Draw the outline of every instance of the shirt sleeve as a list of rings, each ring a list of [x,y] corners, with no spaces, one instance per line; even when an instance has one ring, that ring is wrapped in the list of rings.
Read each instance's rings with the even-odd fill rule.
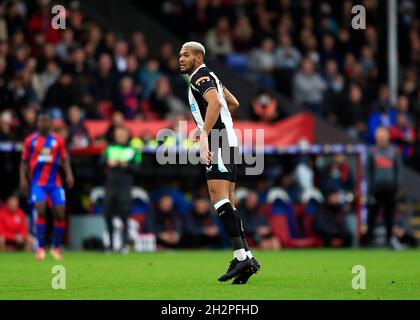
[[[202,97],[204,97],[204,96],[208,90],[213,89],[211,88],[217,89],[217,86],[215,82],[213,77],[206,71],[202,71],[204,72],[199,72],[191,78],[191,85],[199,92]]]
[[[21,160],[28,161],[29,159],[30,145],[30,141],[28,137],[24,140],[24,142],[23,149],[21,158],[23,159]]]

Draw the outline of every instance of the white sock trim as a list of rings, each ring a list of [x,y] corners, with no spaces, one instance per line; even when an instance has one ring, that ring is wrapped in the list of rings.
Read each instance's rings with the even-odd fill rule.
[[[244,261],[247,257],[245,250],[246,249],[240,248],[242,249],[234,250],[233,254],[234,252],[234,258],[236,258],[240,261]]]
[[[213,204],[214,208],[217,210],[223,205],[229,202],[230,202],[229,199],[226,198],[226,199],[219,200],[219,201]]]
[[[246,254],[251,260],[253,257],[253,256],[250,250],[248,250],[247,252],[246,250]]]

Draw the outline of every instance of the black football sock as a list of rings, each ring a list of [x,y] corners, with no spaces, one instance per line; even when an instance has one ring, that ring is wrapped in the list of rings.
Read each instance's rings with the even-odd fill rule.
[[[243,243],[243,247],[247,253],[250,249],[249,247],[246,239],[244,230],[242,221],[236,209],[234,209],[234,213],[237,220],[237,224],[238,224],[241,237]]]
[[[243,245],[243,243],[240,232],[240,229],[232,206],[228,199],[222,199],[214,204],[215,208],[223,222],[225,229],[229,237],[231,242],[232,248],[235,252],[241,249],[245,252]],[[242,258],[238,260],[243,260]]]

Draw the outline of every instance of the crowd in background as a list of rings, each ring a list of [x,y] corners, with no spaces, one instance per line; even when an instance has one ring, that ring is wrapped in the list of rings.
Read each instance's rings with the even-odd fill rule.
[[[397,104],[390,103],[390,94],[386,84],[386,28],[381,28],[386,22],[385,2],[381,12],[379,1],[369,0],[358,1],[264,0],[166,0],[159,6],[158,13],[182,39],[198,39],[205,43],[210,55],[218,59],[232,69],[255,80],[265,89],[282,93],[304,105],[313,112],[323,116],[332,123],[344,128],[354,137],[373,143],[375,131],[380,125],[388,128],[393,142],[398,145],[405,161],[417,168],[420,157],[419,139],[420,101],[419,73],[420,57],[420,6],[413,0],[400,1],[398,8],[398,32],[399,40],[398,55],[400,68]],[[278,119],[276,109],[265,94],[255,99],[254,104],[268,106],[263,114],[258,106],[253,106],[255,118],[264,121]],[[352,6],[362,4],[366,10],[366,30],[352,29]]]
[[[173,30],[186,39],[199,39],[206,45],[209,55],[260,84],[261,90],[247,107],[248,118],[258,121],[272,122],[284,117],[284,112],[272,92],[276,90],[288,96],[357,137],[373,144],[376,128],[386,127],[406,162],[415,166],[420,164],[420,137],[417,133],[420,105],[418,72],[420,47],[418,7],[414,1],[402,1],[399,13],[401,84],[396,105],[391,105],[389,89],[384,85],[380,65],[382,48],[376,2],[369,0],[361,1],[367,10],[367,29],[362,32],[350,29],[352,1],[226,0],[173,1],[162,1],[160,14]],[[110,126],[103,139],[112,143],[113,128],[122,124],[124,120],[185,119],[190,116],[186,101],[187,79],[179,73],[177,52],[170,42],[162,43],[157,54],[150,52],[147,41],[148,33],[136,32],[127,39],[88,20],[77,1],[69,2],[67,9],[67,28],[61,31],[51,28],[50,2],[41,0],[33,1],[12,0],[0,4],[0,141],[20,141],[35,129],[37,110],[48,109],[58,125],[55,129],[65,138],[70,148],[82,148],[93,144],[84,123],[85,119],[110,119]],[[305,157],[299,160],[291,171],[278,175],[275,182],[262,179],[260,190],[249,189],[238,207],[247,227],[246,233],[254,244],[263,248],[277,248],[288,241],[319,238],[325,245],[354,245],[355,235],[354,170],[343,156],[338,156],[318,167],[315,160]],[[154,201],[146,228],[155,233],[161,246],[175,247],[190,243],[196,246],[223,246],[223,236],[217,216],[210,210],[204,194],[184,195],[176,187],[169,197],[158,190],[148,190]],[[278,214],[284,216],[290,235],[275,229],[271,219]],[[5,221],[18,211],[12,200],[4,203],[1,208]],[[156,143],[153,136],[145,136],[141,142],[133,138],[132,144]],[[7,242],[4,235],[5,226],[0,226],[0,246]],[[87,212],[92,204],[87,199],[83,204]],[[87,197],[91,189],[87,188],[80,198]]]
[[[370,143],[374,143],[374,132],[380,126],[388,127],[393,142],[398,145],[405,162],[418,167],[420,152],[418,129],[420,106],[418,67],[420,60],[419,9],[414,0],[403,0],[399,7],[399,40],[400,87],[396,105],[391,104],[383,69],[384,36],[378,27],[381,21],[377,2],[370,0],[362,1],[367,13],[367,30],[353,30],[351,25],[353,1],[234,0],[162,1],[160,14],[166,24],[185,39],[198,39],[205,43],[210,56],[216,57],[231,68],[257,81],[263,88],[247,107],[246,117],[257,121],[272,122],[284,117],[284,111],[270,92],[277,90],[345,129],[352,135]],[[50,110],[56,119],[64,120],[67,126],[59,125],[70,144],[82,147],[89,143],[87,132],[83,126],[83,119],[111,119],[114,112],[121,112],[125,119],[158,119],[190,116],[186,104],[187,79],[179,73],[177,53],[170,42],[162,43],[158,52],[150,52],[145,33],[135,31],[128,40],[110,30],[105,30],[85,17],[77,1],[69,2],[65,30],[52,29],[49,1],[29,1],[13,0],[0,4],[0,140],[20,140],[34,129],[36,111],[45,108]]]
[[[186,105],[187,79],[179,73],[177,54],[170,43],[162,43],[158,52],[152,54],[149,49],[146,38],[142,32],[134,32],[128,40],[118,36],[113,30],[105,30],[86,18],[76,1],[70,3],[66,10],[66,29],[60,30],[51,28],[51,4],[47,1],[23,1],[17,0],[0,3],[0,140],[22,141],[24,136],[34,130],[36,112],[41,109],[49,109],[55,120],[63,120],[67,125],[70,143],[87,144],[81,119],[110,119],[115,111],[123,114],[124,120],[141,119],[145,120],[171,118],[178,115],[188,116]]]

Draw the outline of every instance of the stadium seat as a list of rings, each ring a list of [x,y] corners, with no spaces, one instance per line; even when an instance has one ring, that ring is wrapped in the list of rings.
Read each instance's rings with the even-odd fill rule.
[[[149,196],[146,190],[142,188],[138,187],[134,187],[131,192],[132,197],[133,201],[130,217],[131,218],[138,222],[140,226],[140,231],[146,224],[147,218],[151,211],[151,205]]]
[[[91,213],[95,215],[98,214],[103,214],[104,210],[105,190],[103,187],[93,187],[92,189],[89,196],[89,200],[91,205]]]
[[[316,247],[320,245],[320,243],[318,239],[314,237],[309,237],[296,239],[292,238],[290,234],[289,229],[287,218],[285,215],[277,215],[270,217],[269,222],[275,236],[280,240],[282,247],[287,248],[295,248],[312,247]]]
[[[225,62],[228,67],[232,70],[241,73],[243,73],[247,71],[248,59],[246,55],[245,54],[237,53],[230,53],[232,54],[228,54],[225,58]]]

